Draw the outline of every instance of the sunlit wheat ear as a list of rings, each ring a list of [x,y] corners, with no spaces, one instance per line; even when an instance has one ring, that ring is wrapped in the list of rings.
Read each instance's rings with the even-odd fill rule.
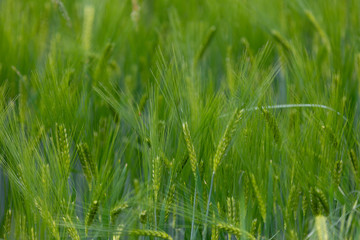
[[[6,213],[4,227],[3,225],[4,229],[4,233],[3,238],[6,240],[11,231],[12,216],[12,212],[10,208]]]
[[[305,10],[305,14],[306,16],[312,24],[315,29],[318,33],[320,37],[322,42],[325,46],[327,51],[329,52],[331,51],[331,47],[330,42],[325,32],[321,27],[319,23],[313,14],[310,10]]]
[[[341,160],[339,160],[335,162],[332,175],[333,178],[333,182],[336,187],[338,187],[340,183],[343,169],[343,161]]]
[[[41,201],[40,197],[36,197],[34,200],[34,202],[36,209],[38,209],[40,215],[43,220],[46,224],[50,231],[53,237],[58,240],[60,239],[60,236],[57,225],[52,216],[52,215],[47,208],[45,204]]]
[[[273,133],[274,139],[276,143],[279,143],[280,141],[280,131],[278,125],[274,116],[268,111],[264,108],[262,108],[264,107],[260,108],[265,118],[266,122],[270,128]]]
[[[297,187],[294,185],[292,185],[290,191],[286,208],[286,215],[289,220],[295,217],[296,219],[296,211],[298,207],[298,203],[299,199],[298,200],[299,195],[299,191]]]
[[[315,217],[315,226],[317,235],[319,240],[328,240],[329,238],[328,232],[326,224],[326,217],[321,215]]]
[[[155,203],[157,202],[159,189],[160,189],[161,173],[162,167],[161,169],[161,165],[160,156],[159,158],[158,156],[154,158],[152,162],[152,177],[153,185],[154,197]]]
[[[272,30],[271,33],[272,36],[281,47],[287,52],[291,52],[291,46],[289,42],[277,31],[276,30]]]
[[[69,215],[67,215],[63,217],[63,219],[65,226],[66,230],[68,234],[72,240],[80,240],[80,237]]]
[[[172,237],[166,233],[162,231],[148,230],[137,229],[135,230],[131,230],[129,233],[129,235],[138,236],[142,236],[155,237],[170,240],[172,240]]]
[[[266,221],[266,208],[265,203],[262,197],[255,179],[255,177],[252,173],[250,176],[250,180],[252,188],[254,192],[254,194],[256,198],[260,212],[264,222]]]
[[[79,145],[78,143],[79,156],[80,154],[82,159],[83,158],[87,163],[87,165],[90,169],[92,177],[96,180],[97,178],[97,167],[91,154],[88,146],[87,143],[80,143]]]
[[[68,138],[67,131],[64,124],[59,124],[61,125],[56,124],[56,133],[58,144],[60,156],[61,164],[65,177],[68,178],[70,170],[70,154]]]
[[[192,142],[190,133],[187,122],[186,122],[182,124],[183,130],[183,131],[186,144],[189,155],[191,167],[195,180],[196,182],[197,176],[196,171],[198,163],[194,146]]]
[[[237,126],[239,122],[244,110],[242,109],[236,109],[233,114],[226,127],[223,137],[221,138],[216,150],[213,162],[213,172],[215,173],[226,151],[232,139],[235,132],[236,132]]]
[[[92,176],[88,158],[88,155],[84,152],[83,145],[78,143],[77,148],[79,156],[79,158],[84,174],[87,181],[90,189],[91,189],[91,186]]]
[[[110,213],[111,221],[114,222],[116,218],[121,212],[129,207],[130,206],[126,203],[120,203],[115,206],[115,207],[111,209]]]
[[[91,203],[91,204],[88,212],[86,216],[85,223],[85,232],[87,236],[88,232],[89,225],[90,227],[94,220],[99,207],[99,202],[96,200]]]
[[[95,12],[95,8],[93,6],[89,5],[88,5],[84,7],[84,17],[83,28],[82,41],[83,47],[85,52],[88,52],[91,48],[91,43],[93,24]]]
[[[248,232],[245,231],[235,227],[235,226],[229,224],[223,223],[219,223],[216,225],[219,230],[222,230],[227,232],[227,233],[235,235],[238,239],[245,237],[252,240],[255,240],[256,238]]]

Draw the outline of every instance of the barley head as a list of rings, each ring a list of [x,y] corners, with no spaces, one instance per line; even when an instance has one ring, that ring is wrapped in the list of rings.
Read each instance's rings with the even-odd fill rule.
[[[189,155],[192,172],[193,172],[195,180],[196,181],[197,176],[196,172],[198,163],[194,146],[192,142],[190,133],[187,122],[186,122],[182,125],[183,127],[183,131],[186,144]]]
[[[240,120],[241,117],[244,110],[242,109],[237,108],[234,112],[226,127],[223,137],[221,138],[216,150],[213,162],[213,172],[215,173],[219,164],[225,153],[233,137],[237,128],[237,125]]]

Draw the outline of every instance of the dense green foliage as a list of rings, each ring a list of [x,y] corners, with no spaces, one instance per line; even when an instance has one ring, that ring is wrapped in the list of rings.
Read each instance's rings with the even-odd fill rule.
[[[105,0],[101,1],[41,0],[0,0],[0,237],[9,239],[199,239],[360,239],[359,191],[360,187],[359,153],[360,55],[360,1],[356,0],[252,0],[185,0]]]

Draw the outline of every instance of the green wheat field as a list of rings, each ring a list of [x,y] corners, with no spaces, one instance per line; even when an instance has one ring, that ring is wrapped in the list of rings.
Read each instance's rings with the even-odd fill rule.
[[[274,239],[305,240],[360,239],[360,0],[78,0],[0,0],[0,239],[36,240],[65,239],[218,240],[270,240]]]

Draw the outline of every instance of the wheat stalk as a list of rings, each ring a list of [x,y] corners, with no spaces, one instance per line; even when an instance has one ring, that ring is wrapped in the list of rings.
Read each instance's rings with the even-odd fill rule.
[[[158,197],[158,193],[160,188],[161,172],[162,168],[161,167],[161,163],[160,158],[158,155],[157,157],[153,159],[152,164],[153,169],[152,170],[153,192],[154,191],[154,212],[155,222],[155,226],[157,225],[156,212],[156,208]]]
[[[155,203],[157,202],[159,189],[160,189],[161,171],[161,164],[160,157],[157,156],[157,157],[153,159],[152,164],[153,169],[152,170],[152,175],[153,187]]]

